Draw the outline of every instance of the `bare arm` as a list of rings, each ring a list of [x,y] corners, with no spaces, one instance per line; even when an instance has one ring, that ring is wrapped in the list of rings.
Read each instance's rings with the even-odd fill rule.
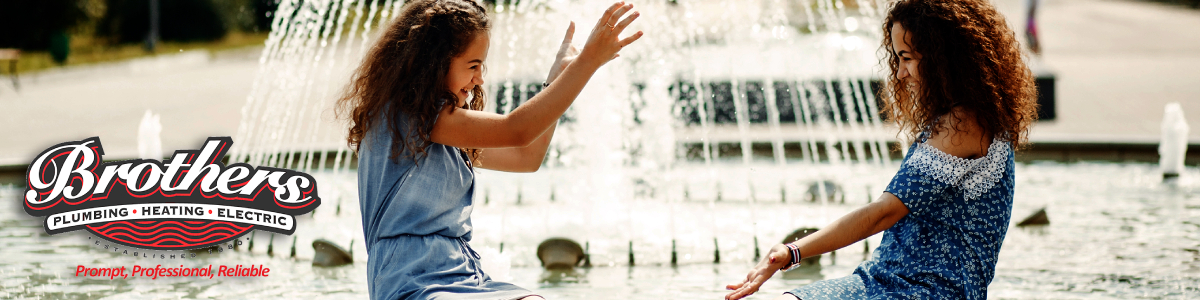
[[[895,195],[886,192],[875,202],[855,210],[832,223],[827,227],[797,241],[793,242],[804,256],[823,254],[846,246],[892,227],[899,220],[909,213],[908,209]],[[957,109],[944,118],[942,130],[928,140],[929,145],[945,153],[964,158],[972,158],[986,155],[989,140],[971,113]]]
[[[798,246],[801,254],[807,256],[822,254],[841,248],[887,229],[909,213],[908,208],[894,195],[886,192],[875,202],[855,210],[832,223],[827,227],[792,243]],[[962,158],[973,158],[986,155],[990,139],[978,124],[974,114],[956,108],[951,114],[944,117],[940,132],[929,138],[928,144],[945,153]]]
[[[793,243],[798,246],[801,254],[806,257],[826,253],[849,245],[889,228],[909,213],[908,208],[896,197],[889,193],[884,193],[877,201],[857,209],[842,217],[826,227]],[[725,299],[738,299],[757,292],[759,287],[777,271],[787,266],[791,260],[791,253],[783,243],[773,247],[748,275],[745,281],[727,286],[727,289],[734,290]]]
[[[529,146],[545,133],[568,108],[597,69],[615,57],[621,48],[641,37],[641,31],[624,39],[617,39],[622,30],[638,16],[637,12],[618,23],[614,22],[633,7],[616,3],[608,9],[597,23],[579,57],[564,69],[560,77],[544,90],[507,115],[502,115],[486,112],[446,107],[441,111],[431,133],[431,140],[436,143],[463,148],[504,148]],[[609,24],[617,24],[610,29]]]
[[[839,249],[864,239],[889,228],[909,213],[908,209],[896,196],[885,192],[877,201],[859,208],[840,218],[826,227],[793,243],[798,246],[801,254],[806,257],[822,254]],[[790,261],[790,252],[786,258]]]
[[[553,84],[507,115],[501,115],[488,112],[459,109],[451,110],[449,106],[441,111],[431,133],[431,140],[436,143],[463,148],[505,148],[529,146],[551,126],[561,116],[574,100],[600,64],[590,61],[586,61],[581,58],[564,71],[562,77]]]
[[[498,148],[488,149],[481,151],[479,156],[476,160],[478,167],[493,170],[511,172],[534,172],[538,170],[544,161],[548,146],[553,136],[556,125],[551,125],[550,128],[531,144],[525,147],[513,148]]]
[[[884,193],[878,201],[855,210],[822,229],[791,244],[796,245],[801,255],[807,257],[825,253],[847,246],[891,227],[911,212],[901,200],[891,193]],[[931,146],[945,153],[962,158],[971,158],[986,155],[990,136],[982,130],[973,114],[957,109],[940,124],[944,124],[939,133],[931,136],[927,142]],[[777,271],[789,264],[792,258],[791,252],[785,244],[780,244],[773,247],[763,259],[750,272],[745,281],[727,286],[733,292],[727,295],[726,299],[738,299],[757,292],[759,287]]]
[[[554,123],[529,146],[513,148],[494,148],[482,151],[475,161],[478,167],[493,170],[511,172],[534,172],[538,170],[544,161],[546,152],[557,125]],[[573,21],[568,28],[566,35],[545,82],[553,83],[559,76],[578,56],[580,52],[570,43],[574,30]]]

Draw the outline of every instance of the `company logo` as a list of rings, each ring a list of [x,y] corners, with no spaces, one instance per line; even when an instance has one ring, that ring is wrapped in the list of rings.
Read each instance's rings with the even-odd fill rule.
[[[37,156],[26,171],[27,189],[22,197],[24,210],[32,216],[45,217],[44,226],[47,234],[54,234],[83,229],[119,244],[149,249],[176,250],[202,248],[229,241],[256,229],[291,235],[296,229],[295,216],[310,212],[320,204],[315,180],[308,174],[291,170],[265,167],[253,167],[244,163],[225,165],[219,162],[233,143],[230,137],[209,137],[199,150],[176,151],[169,161],[147,160],[132,160],[102,163],[103,149],[98,136],[83,140],[62,143],[49,148]]]

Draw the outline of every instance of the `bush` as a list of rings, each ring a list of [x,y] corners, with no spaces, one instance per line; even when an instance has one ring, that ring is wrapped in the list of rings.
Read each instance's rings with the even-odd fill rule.
[[[224,37],[228,31],[226,24],[212,0],[159,0],[159,36],[161,40],[181,42],[218,40]],[[133,43],[144,42],[150,31],[150,0],[107,0],[107,11],[98,25],[96,34],[119,43]]]
[[[62,33],[77,27],[89,18],[84,8],[85,2],[78,0],[56,0],[10,1],[0,1],[0,33],[0,48],[18,48],[31,51],[46,50],[51,46],[51,37]]]
[[[65,64],[70,51],[70,37],[66,32],[60,31],[51,35],[49,49],[52,60],[59,65]]]
[[[262,22],[263,16],[267,14],[267,10],[273,12],[278,5],[279,0],[212,0],[219,12],[224,18],[228,27],[231,31],[250,32],[264,32],[270,30],[270,19],[267,19],[266,26],[261,26]]]
[[[270,32],[274,16],[274,12],[278,9],[279,4],[279,0],[252,0],[254,3],[254,14],[255,12],[254,22],[256,31],[265,32]]]

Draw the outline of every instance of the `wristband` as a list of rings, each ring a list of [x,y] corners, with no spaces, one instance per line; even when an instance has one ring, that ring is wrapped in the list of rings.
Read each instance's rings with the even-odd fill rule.
[[[788,271],[796,268],[800,266],[800,263],[802,258],[797,246],[791,243],[785,243],[785,247],[786,245],[791,253],[791,259],[788,265],[783,268],[783,271]]]

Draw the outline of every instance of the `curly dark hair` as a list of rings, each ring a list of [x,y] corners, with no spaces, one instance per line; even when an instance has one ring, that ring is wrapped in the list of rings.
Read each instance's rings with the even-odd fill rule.
[[[881,99],[889,99],[883,113],[899,124],[901,133],[913,140],[926,126],[934,125],[942,115],[950,115],[958,119],[961,115],[950,113],[960,110],[974,115],[981,129],[1019,148],[1027,143],[1029,127],[1037,118],[1036,88],[1033,75],[1023,60],[1023,55],[1014,33],[1010,30],[1001,14],[986,0],[902,0],[893,3],[884,22],[882,47],[887,53],[886,63],[891,69],[886,88],[880,91]],[[922,56],[917,65],[919,87],[913,88],[898,77],[900,59],[892,43],[891,28],[897,23],[909,32],[910,48]],[[937,134],[940,126],[932,126],[933,134]]]
[[[448,88],[446,80],[452,58],[462,54],[478,34],[488,34],[490,23],[485,9],[473,0],[416,0],[405,4],[403,11],[384,31],[364,58],[338,102],[338,115],[349,117],[350,125],[347,143],[353,149],[358,150],[365,134],[380,122],[388,126],[393,137],[389,158],[396,162],[406,149],[413,159],[425,154],[425,148],[431,144],[430,134],[439,111],[448,104],[454,109],[482,110],[485,98],[483,89],[477,85],[473,90],[474,98],[462,107],[455,107],[457,96]],[[408,132],[400,132],[402,117],[409,118]],[[478,154],[478,149],[463,149],[473,160]]]

